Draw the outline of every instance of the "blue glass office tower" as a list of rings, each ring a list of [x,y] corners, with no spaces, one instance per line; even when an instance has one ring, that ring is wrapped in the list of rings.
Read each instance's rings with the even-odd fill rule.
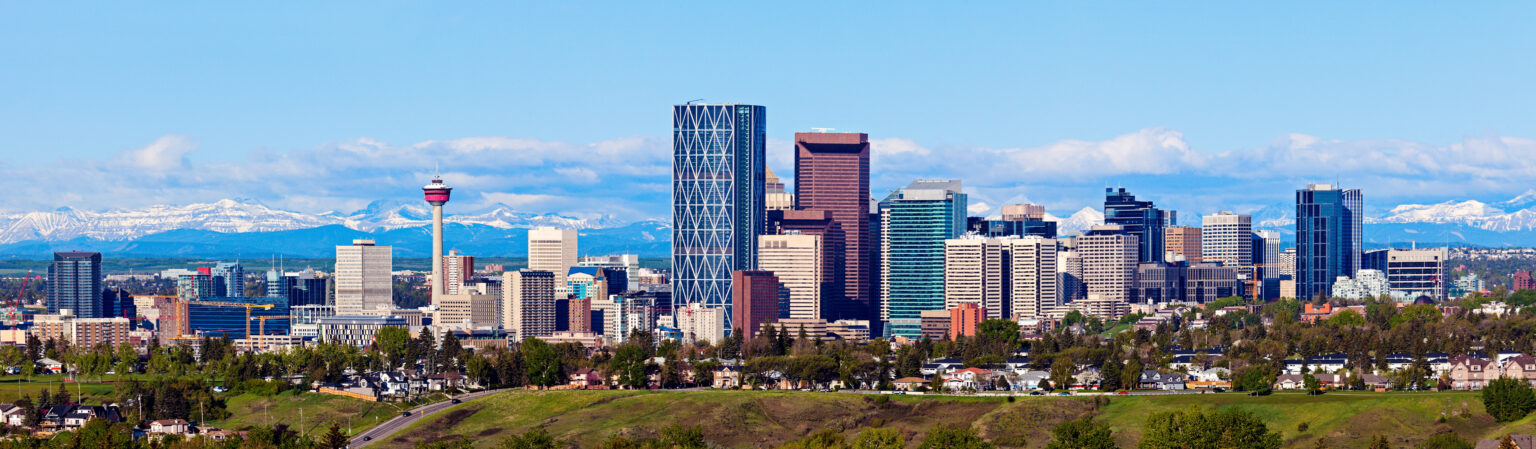
[[[1331,287],[1338,276],[1354,276],[1362,265],[1362,225],[1363,201],[1360,189],[1340,189],[1328,184],[1312,184],[1297,191],[1295,282],[1297,298],[1310,299],[1320,294],[1331,295]]]
[[[709,307],[725,307],[727,329],[731,329],[732,271],[756,269],[757,236],[764,227],[765,133],[765,108],[761,106],[733,104],[689,104],[673,106],[674,131],[673,196],[672,291],[674,308],[696,303]]]
[[[919,338],[921,334],[921,311],[945,310],[944,266],[945,262],[945,240],[962,235],[967,227],[967,196],[963,193],[960,180],[920,180],[892,193],[879,203],[881,219],[881,315],[886,335]]]
[[[227,298],[205,298],[201,301],[231,304],[265,305],[270,307],[252,307],[247,315],[247,308],[238,306],[216,306],[200,304],[190,304],[186,306],[189,319],[188,328],[197,335],[224,336],[233,339],[245,338],[247,326],[246,317],[250,316],[249,328],[253,334],[263,331],[263,323],[255,317],[285,317],[289,315],[289,308],[286,300],[281,298],[263,297],[231,297]],[[265,335],[281,335],[289,333],[290,318],[268,318],[264,325]]]
[[[214,295],[229,297],[245,297],[243,267],[237,262],[232,263],[220,262],[212,269],[211,274],[213,283]]]
[[[101,318],[110,316],[112,312],[103,307],[103,296],[102,257],[99,252],[56,252],[48,271],[47,300],[47,313],[56,314],[65,309],[71,310],[77,318]]]
[[[1152,201],[1139,201],[1124,188],[1106,188],[1106,197],[1104,205],[1105,224],[1120,225],[1126,234],[1135,235],[1138,239],[1140,263],[1163,262],[1165,249],[1164,232],[1165,227],[1176,224],[1176,212],[1157,209]]]

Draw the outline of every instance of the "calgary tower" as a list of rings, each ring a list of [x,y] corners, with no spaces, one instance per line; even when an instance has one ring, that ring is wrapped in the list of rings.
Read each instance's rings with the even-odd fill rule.
[[[452,188],[442,182],[439,175],[435,175],[431,183],[423,187],[424,199],[432,206],[433,224],[432,258],[431,301],[435,305],[443,293],[445,283],[443,267],[443,205],[449,201]]]

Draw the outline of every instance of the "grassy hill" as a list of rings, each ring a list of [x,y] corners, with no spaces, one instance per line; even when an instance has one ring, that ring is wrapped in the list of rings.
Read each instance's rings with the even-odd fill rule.
[[[1134,447],[1148,413],[1192,407],[1238,408],[1254,413],[1282,435],[1287,447],[1312,448],[1319,437],[1334,448],[1364,448],[1375,435],[1385,435],[1395,447],[1412,447],[1436,433],[1453,432],[1472,442],[1511,433],[1536,433],[1536,417],[1501,426],[1484,412],[1478,393],[1456,392],[1414,393],[1335,393],[1311,397],[1296,393],[1252,398],[1243,394],[1089,397],[1020,397],[1013,403],[1001,398],[890,396],[887,402],[865,395],[826,393],[726,391],[650,392],[586,391],[515,391],[468,403],[425,419],[380,445],[387,448],[408,448],[420,441],[463,437],[471,439],[479,447],[489,447],[507,435],[542,426],[556,436],[585,448],[595,446],[610,435],[647,436],[670,424],[701,425],[709,442],[724,447],[773,447],[825,427],[852,435],[864,427],[883,426],[901,428],[914,444],[934,424],[971,425],[986,438],[1003,447],[1040,448],[1050,440],[1050,430],[1058,423],[1090,413],[1112,425],[1122,447]]]

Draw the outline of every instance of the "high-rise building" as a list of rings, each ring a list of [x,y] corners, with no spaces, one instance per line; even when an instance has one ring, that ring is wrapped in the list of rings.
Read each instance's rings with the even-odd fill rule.
[[[324,306],[330,304],[328,279],[317,276],[313,269],[306,269],[295,273],[285,273],[275,270],[269,270],[266,275],[267,283],[267,297],[286,299],[290,308],[302,306]]]
[[[581,257],[578,262],[578,266],[596,267],[608,269],[616,269],[624,271],[626,275],[626,283],[631,282],[638,282],[640,275],[639,255],[635,254],[619,254],[617,255],[595,256],[589,256]],[[612,292],[619,294],[622,290]]]
[[[336,263],[334,272],[335,286],[335,304],[338,315],[388,315],[394,306],[392,298],[392,246],[377,246],[374,240],[368,239],[353,240],[352,245],[336,246]]]
[[[780,281],[773,272],[762,270],[739,270],[733,273],[733,292],[734,316],[732,321],[742,333],[743,340],[755,337],[763,325],[776,321],[779,316]]]
[[[1190,264],[1197,264],[1202,262],[1202,229],[1197,227],[1183,226],[1168,226],[1164,232],[1165,247],[1168,254],[1180,256]],[[1168,259],[1172,263],[1174,259]]]
[[[55,252],[53,263],[49,266],[47,292],[47,309],[50,314],[60,314],[62,310],[70,310],[76,318],[106,318],[108,311],[101,309],[101,296],[103,291],[102,258],[100,252]]]
[[[199,267],[194,271],[186,274],[182,274],[177,277],[177,292],[179,297],[189,299],[213,298],[219,296],[214,290],[210,267]]]
[[[578,238],[578,231],[571,229],[559,229],[552,227],[539,227],[528,231],[528,269],[532,270],[547,271],[555,275],[555,283],[557,292],[565,292],[566,278],[569,269],[577,264]]]
[[[1251,215],[1235,214],[1230,211],[1222,211],[1202,217],[1201,238],[1200,242],[1203,262],[1218,262],[1224,265],[1245,267],[1253,265],[1252,250],[1252,236]]]
[[[1165,226],[1177,225],[1175,212],[1157,209],[1152,201],[1140,201],[1125,189],[1106,188],[1106,197],[1104,205],[1104,223],[1108,225],[1117,225],[1121,227],[1121,232],[1134,236],[1138,244],[1138,262],[1159,262],[1163,260],[1165,251],[1163,235]]]
[[[871,236],[868,219],[870,192],[870,145],[866,133],[795,133],[796,150],[795,161],[796,205],[798,209],[827,211],[831,228],[824,246],[827,250],[841,253],[830,259],[835,263],[830,281],[837,284],[826,300],[829,310],[822,316],[830,321],[838,319],[873,320],[875,313]]]
[[[967,235],[945,241],[944,252],[944,309],[953,309],[968,304],[981,307],[986,313],[986,318],[1006,318],[1012,308],[1011,300],[1012,288],[1010,253],[1013,239],[999,239]]]
[[[1390,250],[1387,257],[1386,271],[1389,287],[1393,296],[1402,300],[1412,301],[1421,296],[1427,296],[1436,301],[1445,301],[1448,297],[1450,280],[1446,263],[1449,257],[1448,247],[1426,249]]]
[[[1512,291],[1529,290],[1536,290],[1536,278],[1533,277],[1530,271],[1524,270],[1519,270],[1513,274]]]
[[[841,293],[845,285],[841,278],[844,273],[844,235],[835,225],[830,212],[823,210],[787,210],[770,212],[773,233],[784,235],[794,234],[816,236],[821,260],[816,264],[821,268],[817,318],[831,317],[838,313],[831,308],[837,304],[834,298],[843,297]],[[780,263],[773,261],[764,261],[760,253],[759,258],[759,269],[774,271],[766,265]],[[784,276],[780,276],[781,284],[785,283]]]
[[[828,315],[824,305],[823,289],[826,279],[822,276],[825,270],[821,236],[800,234],[796,230],[784,235],[765,235],[759,237],[759,269],[773,273],[790,294],[790,318],[806,318],[825,319]]]
[[[1295,279],[1296,271],[1296,248],[1285,248],[1280,254],[1279,259],[1279,273],[1282,278],[1286,278]]]
[[[1361,267],[1363,202],[1361,191],[1357,189],[1342,189],[1326,184],[1311,184],[1297,191],[1296,249],[1295,274],[1297,296],[1302,299],[1309,299],[1319,295],[1330,296],[1332,284],[1339,277],[1352,277]]]
[[[212,283],[215,296],[228,297],[245,297],[243,267],[237,262],[218,262],[211,270]]]
[[[1061,240],[1067,242],[1073,242],[1073,247],[1063,248],[1057,253],[1059,300],[1058,305],[1077,300],[1086,298],[1086,287],[1083,282],[1083,269],[1082,256],[1075,249],[1075,238]]]
[[[949,330],[949,338],[956,341],[960,336],[975,337],[981,322],[992,317],[989,311],[975,303],[962,303],[949,310],[950,321]]]
[[[725,316],[727,309],[722,307],[707,307],[702,304],[694,303],[675,310],[673,321],[675,321],[677,330],[683,335],[681,342],[686,344],[700,342],[720,343],[726,334],[728,317]],[[664,317],[662,321],[668,321]]]
[[[1029,204],[1009,204],[1003,206],[1001,210],[1001,216],[1004,221],[1041,221],[1045,220],[1045,209],[1043,205]]]
[[[591,298],[573,297],[568,300],[568,321],[567,330],[571,332],[593,332],[591,316],[592,306]]]
[[[1259,272],[1262,279],[1278,279],[1281,274],[1281,252],[1282,238],[1279,232],[1271,230],[1260,230],[1254,232],[1254,251],[1253,255],[1254,263],[1260,266]]]
[[[1052,314],[1062,303],[1061,272],[1059,268],[1059,244],[1057,240],[1037,237],[1027,237],[1010,241],[1010,265],[1012,314],[1011,318],[1043,318]]]
[[[448,294],[456,294],[467,293],[461,291],[466,283],[474,276],[474,256],[464,255],[459,254],[457,250],[450,250],[448,254],[443,256],[442,267],[444,273],[443,277],[445,284],[442,291]]]
[[[1136,235],[1125,232],[1121,225],[1095,225],[1084,235],[1077,237],[1077,250],[1082,258],[1083,281],[1087,299],[1128,303],[1131,298],[1130,292],[1135,275],[1139,247]]]
[[[770,167],[765,167],[765,182],[764,186],[765,194],[765,209],[769,211],[776,211],[791,210],[795,209],[795,194],[785,191],[785,185]]]
[[[504,329],[516,339],[547,336],[555,332],[556,325],[555,294],[555,275],[549,271],[526,269],[517,271],[509,271],[504,274],[501,323]]]
[[[987,237],[1024,237],[1033,236],[1047,238],[1055,238],[1057,233],[1057,223],[1053,221],[1039,220],[1029,220],[987,219],[983,217],[967,217],[967,224],[968,232]]]
[[[921,311],[944,309],[944,241],[963,234],[966,223],[967,197],[959,180],[918,180],[890,194],[880,203],[881,223],[881,320],[887,324],[884,334],[913,338],[921,336]]]
[[[737,104],[687,104],[675,106],[673,112],[673,189],[672,298],[675,308],[687,304],[724,308],[726,320],[731,315],[732,275],[734,271],[756,269],[757,237],[765,227],[764,186],[766,171],[765,107]]]

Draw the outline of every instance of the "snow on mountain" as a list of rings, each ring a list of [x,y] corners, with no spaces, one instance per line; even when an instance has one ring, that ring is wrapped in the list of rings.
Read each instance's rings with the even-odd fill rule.
[[[122,241],[171,230],[196,230],[231,233],[270,232],[313,228],[338,224],[352,229],[366,232],[395,230],[430,225],[430,210],[424,205],[402,202],[377,201],[362,210],[349,214],[331,212],[308,214],[275,209],[253,201],[226,199],[211,203],[199,203],[182,206],[158,205],[133,210],[81,211],[65,208],[47,212],[0,214],[0,244],[34,240],[59,241],[84,237],[107,241]],[[502,229],[529,228],[540,226],[554,226],[579,229],[609,228],[626,224],[621,220],[607,215],[588,219],[520,212],[508,206],[497,205],[477,213],[446,216],[445,222],[470,225],[477,224]]]
[[[1104,224],[1104,216],[1102,212],[1091,207],[1085,207],[1064,219],[1046,213],[1046,221],[1053,221],[1057,223],[1057,234],[1063,236],[1083,232],[1092,226]]]
[[[1294,225],[1295,221],[1293,216],[1295,211],[1294,207],[1290,207],[1275,205],[1270,205],[1251,212],[1252,222],[1254,228],[1274,228],[1289,227]],[[1191,225],[1200,224],[1197,222]]]
[[[1510,200],[1500,203],[1501,208],[1505,210],[1510,210],[1529,209],[1536,205],[1536,189],[1530,189],[1522,194]]]
[[[1378,219],[1368,219],[1366,223],[1415,223],[1462,224],[1489,231],[1501,232],[1522,231],[1536,229],[1536,208],[1506,212],[1506,209],[1478,201],[1470,200],[1461,202],[1451,201],[1430,205],[1410,204],[1400,205],[1393,208],[1388,216]],[[1536,192],[1529,192],[1500,205],[1514,205],[1529,204],[1536,200]]]

